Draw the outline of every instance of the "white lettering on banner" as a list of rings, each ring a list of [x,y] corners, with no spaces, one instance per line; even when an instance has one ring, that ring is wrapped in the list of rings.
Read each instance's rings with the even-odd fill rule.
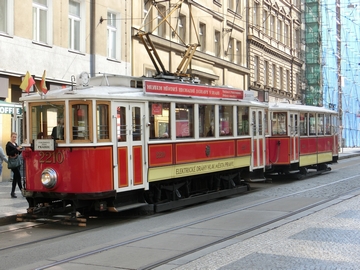
[[[16,114],[19,115],[21,114],[21,108],[12,107],[6,106],[0,106],[0,114],[14,114],[15,109],[14,111],[15,108],[16,110]]]

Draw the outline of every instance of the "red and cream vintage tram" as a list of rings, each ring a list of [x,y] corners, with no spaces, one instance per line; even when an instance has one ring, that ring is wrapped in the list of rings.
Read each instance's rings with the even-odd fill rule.
[[[89,86],[77,86],[49,91],[45,96],[34,93],[22,97],[26,111],[26,142],[23,154],[26,180],[24,195],[29,203],[29,212],[51,212],[62,211],[70,207],[73,213],[77,211],[84,214],[87,210],[118,211],[146,203],[153,204],[155,212],[196,202],[247,191],[249,186],[242,180],[252,171],[264,171],[266,163],[265,148],[265,136],[267,124],[265,116],[267,105],[253,100],[251,92],[222,87],[216,87],[187,83],[169,82],[147,78],[140,78],[105,75],[91,79]]]
[[[287,175],[293,173],[300,178],[311,173],[321,173],[330,169],[327,165],[338,160],[338,116],[337,112],[319,107],[284,103],[269,104],[269,122],[271,126],[270,136],[267,139],[267,172],[269,176],[276,174]]]

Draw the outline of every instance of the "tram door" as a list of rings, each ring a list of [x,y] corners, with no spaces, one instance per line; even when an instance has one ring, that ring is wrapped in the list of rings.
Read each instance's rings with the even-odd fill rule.
[[[289,121],[290,141],[290,160],[291,162],[295,162],[299,160],[299,143],[300,139],[299,134],[299,117],[298,113],[290,113],[289,117],[290,117]]]
[[[258,109],[252,108],[251,107],[250,112],[251,117],[250,122],[252,126],[251,128],[252,134],[251,133],[252,141],[252,167],[253,169],[264,168],[265,164],[265,118],[264,109]]]
[[[114,188],[118,190],[129,190],[141,188],[144,188],[146,182],[145,177],[146,168],[145,167],[145,149],[144,142],[145,138],[144,129],[144,104],[140,103],[116,103],[116,126],[115,131],[116,133],[115,138],[116,142],[114,144],[114,173],[115,179]]]

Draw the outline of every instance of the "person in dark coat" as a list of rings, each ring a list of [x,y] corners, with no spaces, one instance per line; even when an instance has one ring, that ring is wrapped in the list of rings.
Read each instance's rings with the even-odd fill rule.
[[[51,135],[52,139],[59,140],[63,140],[64,138],[64,132],[63,119],[59,119],[58,122],[57,126],[53,127]]]
[[[11,141],[9,141],[6,145],[6,154],[7,154],[9,158],[13,158],[17,157],[22,154],[21,153],[21,147],[18,146],[16,142],[17,138],[17,133],[12,131],[11,136]],[[20,167],[15,168],[11,169],[13,173],[13,180],[12,184],[11,197],[14,198],[18,198],[15,194],[15,189],[17,184],[21,192],[22,190],[22,185],[21,180]]]

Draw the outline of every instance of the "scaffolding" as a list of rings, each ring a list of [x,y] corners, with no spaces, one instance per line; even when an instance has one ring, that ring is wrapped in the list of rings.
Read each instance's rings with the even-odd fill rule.
[[[351,4],[351,2],[341,3],[340,0],[334,1],[322,1],[321,6],[323,16],[321,17],[322,39],[322,62],[323,94],[324,106],[339,112],[339,131],[340,145],[343,147],[360,147],[360,42],[360,5]]]
[[[305,53],[305,61],[306,65],[305,74],[306,83],[305,94],[305,104],[315,106],[322,106],[323,104],[322,76],[321,69],[321,27],[320,20],[321,16],[320,3],[318,0],[305,0],[305,44],[306,48]]]

